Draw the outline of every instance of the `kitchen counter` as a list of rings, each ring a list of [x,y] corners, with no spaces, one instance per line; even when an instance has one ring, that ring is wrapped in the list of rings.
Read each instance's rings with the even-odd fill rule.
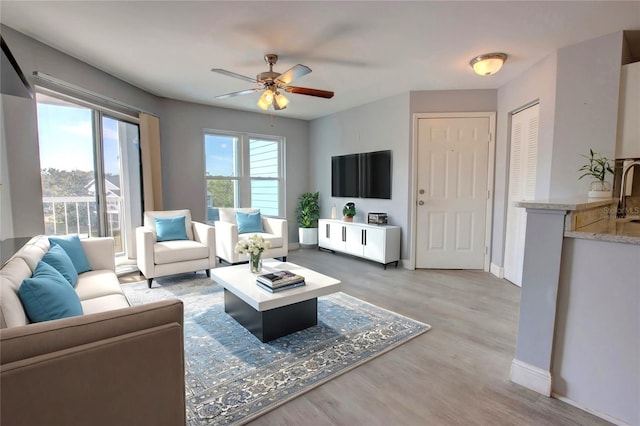
[[[524,201],[516,202],[516,207],[539,210],[562,211],[567,212],[564,230],[564,237],[586,239],[640,245],[640,222],[623,219],[616,219],[615,215],[617,206],[617,199],[592,199],[585,197],[575,197],[565,199]]]

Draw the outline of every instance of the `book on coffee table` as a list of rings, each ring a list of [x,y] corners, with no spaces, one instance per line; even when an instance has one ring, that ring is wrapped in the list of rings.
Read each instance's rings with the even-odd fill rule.
[[[286,290],[303,286],[305,286],[305,282],[303,281],[296,282],[284,285],[274,288],[267,285],[259,281],[256,281],[256,284],[261,288],[271,293],[274,293]]]
[[[285,270],[279,270],[257,276],[257,282],[274,289],[285,286],[293,284],[304,283],[304,277]]]

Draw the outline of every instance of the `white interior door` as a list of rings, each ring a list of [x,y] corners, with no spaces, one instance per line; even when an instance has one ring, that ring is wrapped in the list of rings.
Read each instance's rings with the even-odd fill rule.
[[[416,213],[416,268],[467,269],[484,269],[486,244],[485,243],[488,188],[488,171],[490,136],[490,117],[452,117],[448,118],[419,118],[417,126],[417,191],[416,198],[418,202]]]
[[[509,183],[507,207],[507,220],[505,238],[504,278],[521,287],[524,252],[524,247],[526,224],[526,210],[512,206],[515,201],[535,199],[537,157],[539,117],[539,105],[536,104],[512,115],[511,126],[511,141],[509,175]]]

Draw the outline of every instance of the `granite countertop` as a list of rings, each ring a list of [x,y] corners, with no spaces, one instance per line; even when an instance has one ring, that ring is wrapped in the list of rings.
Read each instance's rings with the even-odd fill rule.
[[[610,198],[602,199],[583,197],[571,197],[573,198],[536,200],[528,201],[519,201],[515,202],[515,206],[518,207],[545,210],[554,210],[577,211],[595,208],[597,207],[606,206],[617,202],[617,199]]]
[[[607,221],[602,221],[582,227],[579,231],[564,231],[564,237],[587,239],[602,241],[617,242],[638,245],[640,245],[640,222],[622,219]]]

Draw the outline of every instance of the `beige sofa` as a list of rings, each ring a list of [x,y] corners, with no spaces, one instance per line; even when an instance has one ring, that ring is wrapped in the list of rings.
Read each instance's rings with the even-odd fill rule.
[[[216,255],[220,260],[232,264],[246,262],[250,259],[247,254],[239,254],[235,252],[235,247],[239,240],[246,238],[256,233],[238,234],[238,227],[235,212],[254,213],[259,211],[258,209],[248,208],[219,208],[219,216],[220,220],[214,222],[216,233],[215,243],[216,247]],[[257,233],[271,243],[271,248],[265,250],[262,256],[264,258],[280,258],[285,261],[288,254],[288,229],[287,220],[263,216],[261,218],[264,233]]]
[[[80,274],[75,289],[80,299],[84,315],[38,323],[30,324],[17,293],[23,280],[31,276],[38,262],[49,249],[49,241],[44,235],[32,239],[4,264],[0,272],[0,425],[91,425],[185,424],[184,383],[183,303],[176,299],[131,307],[122,291],[114,269],[114,243],[112,238],[93,238],[81,240],[92,270]]]

